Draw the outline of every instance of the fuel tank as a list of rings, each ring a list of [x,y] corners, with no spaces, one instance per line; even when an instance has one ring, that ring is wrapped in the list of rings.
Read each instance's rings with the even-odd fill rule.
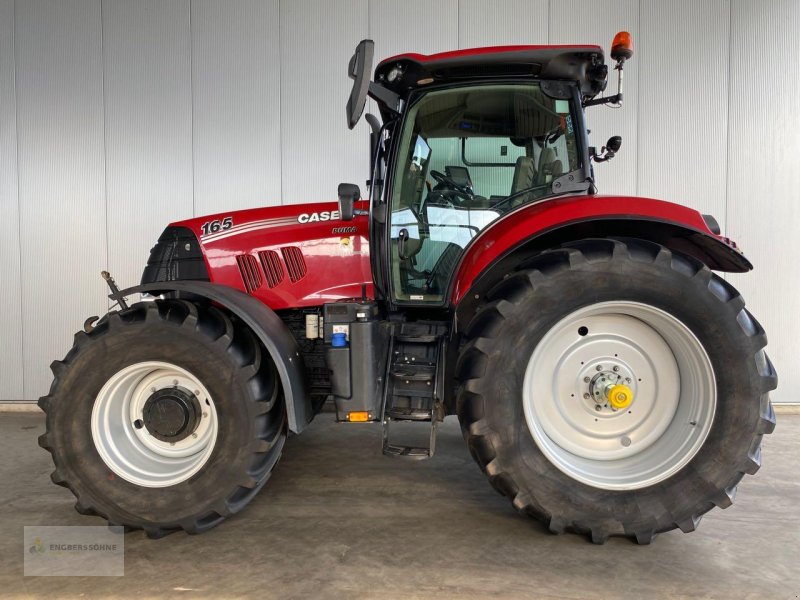
[[[208,271],[208,278],[211,282],[228,286],[247,292],[275,310],[319,305],[344,298],[374,297],[368,242],[368,216],[357,216],[350,222],[341,221],[337,203],[314,203],[260,208],[215,214],[174,223],[169,227],[188,229],[197,237]],[[357,203],[359,208],[366,209],[368,202]]]

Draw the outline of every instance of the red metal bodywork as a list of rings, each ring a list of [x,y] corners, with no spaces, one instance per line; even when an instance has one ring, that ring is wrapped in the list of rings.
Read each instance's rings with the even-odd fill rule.
[[[385,58],[378,65],[377,69],[388,63],[396,62],[400,60],[411,60],[422,63],[435,62],[447,60],[474,57],[491,54],[495,55],[516,52],[533,52],[543,50],[550,51],[562,49],[567,50],[581,49],[590,52],[603,53],[602,47],[595,45],[506,45],[504,46],[496,46],[472,48],[449,51],[428,55],[416,53],[405,53]]]
[[[270,288],[262,270],[261,285],[249,293],[275,310],[315,306],[345,298],[361,297],[365,285],[367,298],[374,298],[369,246],[368,217],[359,215],[349,222],[339,220],[337,203],[319,203],[254,209],[201,217],[173,224],[191,229],[200,240],[211,282],[247,291],[237,257],[247,255],[255,257],[259,269],[263,269],[259,253],[270,250],[277,254],[282,275],[279,283]],[[478,276],[496,260],[527,239],[567,223],[608,218],[643,219],[678,225],[714,238],[734,249],[735,244],[711,231],[699,212],[684,206],[663,201],[636,197],[582,195],[561,197],[522,207],[498,220],[482,231],[467,248],[453,281],[450,303],[457,306]],[[284,252],[286,248],[299,248],[306,270],[298,280],[292,281]],[[231,228],[203,236],[203,224],[232,217]],[[362,201],[359,208],[367,208],[367,203]]]
[[[247,291],[236,257],[249,253],[256,259],[261,269],[260,252],[275,251],[282,274],[280,283],[270,288],[262,272],[261,285],[250,293],[275,310],[319,305],[343,298],[362,297],[362,285],[366,285],[367,296],[372,298],[374,293],[371,274],[368,238],[368,218],[360,215],[350,222],[338,220],[338,203],[319,203],[252,209],[196,218],[173,224],[191,229],[199,239],[212,282]],[[295,281],[291,279],[284,252],[286,248],[299,248],[305,267],[305,273]],[[221,220],[232,217],[231,228],[203,236],[203,224]]]
[[[664,201],[637,197],[613,196],[565,196],[523,207],[493,223],[479,234],[468,247],[459,267],[452,286],[451,304],[455,305],[459,303],[479,275],[494,261],[526,239],[563,224],[584,220],[603,219],[618,217],[622,219],[634,218],[652,220],[679,225],[713,237],[733,248],[735,244],[711,231],[699,212],[688,207]]]

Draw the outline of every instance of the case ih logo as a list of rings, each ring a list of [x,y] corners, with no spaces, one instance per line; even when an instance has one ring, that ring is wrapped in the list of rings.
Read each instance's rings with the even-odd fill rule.
[[[339,211],[321,211],[323,212],[303,213],[298,216],[297,221],[303,224],[307,223],[334,220],[339,220],[340,216]]]

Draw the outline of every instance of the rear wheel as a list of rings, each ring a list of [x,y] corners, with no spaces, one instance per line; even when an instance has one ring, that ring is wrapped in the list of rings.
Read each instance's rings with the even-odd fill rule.
[[[182,528],[193,534],[209,529],[245,506],[264,485],[280,455],[286,436],[285,415],[279,379],[270,358],[247,327],[219,310],[178,300],[161,300],[139,304],[103,319],[91,332],[76,334],[74,347],[64,360],[52,363],[55,378],[49,394],[38,402],[47,414],[47,431],[40,439],[40,444],[52,453],[56,469],[52,475],[53,482],[68,487],[76,495],[78,512],[103,516],[112,524],[143,529],[154,538]]]
[[[516,509],[546,522],[552,532],[574,531],[602,544],[610,535],[624,535],[646,544],[657,533],[678,527],[690,532],[712,506],[728,507],[742,476],[759,469],[761,436],[774,430],[775,417],[767,394],[777,383],[776,373],[763,350],[767,340],[762,329],[747,311],[739,293],[697,261],[642,240],[585,240],[539,255],[494,288],[468,328],[458,368],[461,385],[457,410],[471,453],[497,489],[511,498]]]

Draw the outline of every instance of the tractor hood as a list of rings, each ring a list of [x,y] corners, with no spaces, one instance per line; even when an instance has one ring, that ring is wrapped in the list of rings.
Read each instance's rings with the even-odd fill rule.
[[[166,229],[153,249],[142,279],[143,283],[184,279],[206,280],[238,289],[254,296],[274,309],[314,306],[340,299],[373,295],[369,256],[367,216],[358,216],[353,221],[341,222],[337,202],[280,206],[227,212],[173,223]],[[359,208],[367,208],[367,202],[361,202]]]

